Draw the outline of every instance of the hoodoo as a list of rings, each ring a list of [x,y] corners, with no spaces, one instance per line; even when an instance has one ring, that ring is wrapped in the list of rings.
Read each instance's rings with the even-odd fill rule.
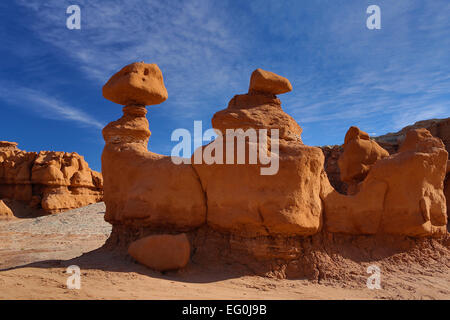
[[[225,109],[213,114],[212,125],[219,135],[213,142],[196,150],[190,161],[172,161],[171,157],[156,154],[146,149],[150,136],[146,106],[162,103],[168,97],[158,65],[141,63],[126,66],[109,80],[103,89],[104,98],[123,105],[124,116],[103,128],[105,146],[102,156],[106,210],[105,219],[114,226],[108,245],[126,247],[129,254],[139,262],[153,269],[162,271],[183,268],[192,260],[201,263],[236,262],[283,276],[301,276],[316,277],[337,271],[334,259],[350,247],[364,251],[368,242],[375,248],[380,245],[393,252],[401,250],[409,237],[439,236],[446,233],[446,205],[443,191],[448,155],[441,140],[432,136],[427,130],[409,130],[398,153],[391,155],[357,127],[351,127],[346,135],[342,155],[340,149],[332,150],[342,179],[349,185],[348,195],[340,194],[331,186],[324,168],[324,154],[321,149],[304,145],[301,139],[302,130],[298,123],[282,109],[278,95],[293,90],[288,79],[258,68],[251,76],[248,93],[235,95]],[[254,150],[275,160],[276,165],[249,161]],[[196,154],[214,154],[214,161],[196,161]],[[265,139],[250,139],[251,132],[265,132]],[[389,237],[376,237],[381,234],[399,238],[389,245]],[[235,161],[243,150],[245,163]],[[238,150],[225,147],[231,140]],[[324,265],[333,266],[327,272]],[[328,254],[335,249],[333,258]]]

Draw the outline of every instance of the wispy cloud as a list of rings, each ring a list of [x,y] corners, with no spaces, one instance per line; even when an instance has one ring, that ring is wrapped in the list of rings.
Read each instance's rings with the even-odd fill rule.
[[[322,134],[313,134],[316,127],[329,126],[345,132],[349,123],[362,125],[365,130],[379,134],[396,129],[421,117],[445,117],[450,115],[450,71],[449,2],[445,0],[427,1],[398,1],[378,0],[382,15],[382,30],[369,31],[365,26],[366,9],[370,1],[264,1],[241,1],[238,5],[225,1],[214,2],[197,0],[177,1],[145,1],[141,0],[77,1],[82,11],[82,30],[70,31],[65,28],[65,9],[73,2],[66,0],[15,0],[35,14],[35,19],[29,22],[30,29],[43,41],[63,54],[96,85],[102,84],[123,65],[136,61],[156,62],[162,68],[169,95],[164,112],[170,123],[200,119],[224,107],[233,94],[246,92],[251,69],[262,67],[288,77],[294,86],[294,91],[280,97],[286,110],[301,124],[312,130],[310,144],[328,143]]]
[[[24,87],[20,87],[4,84],[0,86],[0,98],[9,104],[26,109],[43,118],[64,121],[72,121],[81,126],[90,127],[97,129],[102,129],[104,125],[80,109],[72,106],[66,103],[37,90]]]
[[[227,87],[233,86],[237,67],[234,62],[241,51],[238,37],[231,33],[227,25],[227,17],[224,10],[220,10],[220,3],[200,1],[169,1],[171,2],[129,0],[125,2],[116,0],[104,1],[78,1],[81,8],[81,30],[73,31],[65,29],[65,8],[74,1],[53,0],[49,1],[17,0],[19,4],[30,9],[37,17],[31,24],[31,28],[41,39],[60,50],[78,64],[86,76],[98,84],[103,84],[113,74],[126,64],[136,61],[143,61],[158,64],[163,71],[170,101],[178,112],[177,116],[182,117],[187,114],[178,111],[199,107],[188,102],[200,93],[206,97],[210,97]]]

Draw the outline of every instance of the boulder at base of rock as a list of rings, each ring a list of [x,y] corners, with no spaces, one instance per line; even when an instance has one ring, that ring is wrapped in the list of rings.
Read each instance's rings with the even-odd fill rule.
[[[286,93],[292,91],[292,86],[289,80],[283,77],[271,72],[260,69],[256,69],[251,76],[249,89],[249,93],[253,93],[255,92],[271,94],[275,95],[280,94]]]
[[[153,235],[142,238],[134,242],[129,246],[128,253],[138,262],[148,267],[159,271],[174,270],[183,268],[188,264],[190,257],[190,244],[186,234],[171,235],[166,234],[160,235]]]
[[[14,218],[13,212],[11,210],[1,199],[0,202],[0,219],[10,219]]]
[[[126,66],[110,78],[103,88],[103,96],[107,99],[115,103],[123,105],[129,105],[133,104],[142,105],[153,105],[160,104],[168,98],[168,94],[164,84],[162,72],[156,64],[148,64],[141,62],[137,62]]]

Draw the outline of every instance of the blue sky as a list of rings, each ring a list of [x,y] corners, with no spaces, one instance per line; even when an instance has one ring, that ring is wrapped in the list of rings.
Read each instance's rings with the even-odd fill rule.
[[[0,2],[0,34],[2,42],[0,49],[0,103],[2,118],[0,129],[0,140],[16,141],[22,149],[29,151],[49,150],[74,151],[84,155],[92,168],[101,170],[100,157],[104,143],[101,134],[102,127],[122,115],[121,107],[104,99],[101,94],[101,88],[111,75],[127,64],[138,61],[158,64],[163,72],[170,99],[160,105],[148,107],[151,134],[149,150],[168,155],[175,143],[169,138],[175,128],[193,129],[193,120],[203,120],[204,130],[210,127],[210,119],[215,112],[226,107],[233,95],[247,92],[250,73],[257,67],[272,71],[289,78],[294,91],[280,96],[284,110],[293,116],[303,128],[303,141],[309,145],[341,144],[349,126],[356,125],[373,135],[381,135],[422,119],[450,117],[450,2],[446,0],[393,0],[241,1],[147,1],[9,0]],[[366,25],[366,8],[373,3],[381,8],[381,30],[367,30]],[[81,30],[66,29],[67,7],[75,3],[81,7]]]

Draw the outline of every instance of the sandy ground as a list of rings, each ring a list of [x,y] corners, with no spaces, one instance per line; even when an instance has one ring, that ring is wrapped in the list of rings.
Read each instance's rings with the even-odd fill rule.
[[[60,214],[33,218],[26,218],[0,222],[0,299],[450,299],[450,276],[447,269],[438,274],[423,272],[419,274],[398,271],[381,274],[381,290],[368,290],[365,281],[354,283],[327,282],[319,283],[307,280],[285,280],[235,274],[231,271],[209,269],[191,263],[185,270],[161,274],[137,264],[128,257],[112,251],[101,248],[111,231],[111,226],[103,220],[104,204],[100,203]],[[66,281],[70,275],[66,273],[66,268],[71,265],[78,265],[81,270],[81,286],[80,290],[67,288]],[[361,267],[361,273],[368,277],[365,267]]]

